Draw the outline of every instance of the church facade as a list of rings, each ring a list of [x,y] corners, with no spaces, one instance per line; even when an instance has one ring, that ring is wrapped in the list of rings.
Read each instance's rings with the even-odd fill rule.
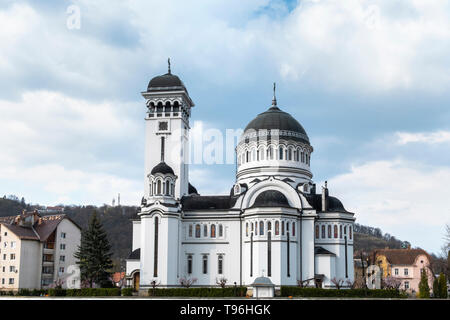
[[[144,194],[139,212],[133,222],[132,252],[127,260],[127,276],[130,284],[143,293],[156,284],[160,287],[178,287],[189,281],[194,286],[218,286],[222,280],[228,285],[250,286],[258,276],[268,277],[276,287],[287,285],[296,286],[300,284],[330,288],[338,280],[344,287],[354,281],[353,262],[353,234],[354,214],[347,211],[337,198],[330,196],[326,183],[317,194],[310,165],[313,148],[305,131],[298,121],[278,107],[275,94],[270,107],[250,121],[244,131],[236,148],[237,173],[229,195],[203,196],[189,183],[189,122],[194,104],[184,84],[177,76],[172,74],[169,67],[169,73],[152,78],[143,96],[146,100],[145,135],[145,161]]]

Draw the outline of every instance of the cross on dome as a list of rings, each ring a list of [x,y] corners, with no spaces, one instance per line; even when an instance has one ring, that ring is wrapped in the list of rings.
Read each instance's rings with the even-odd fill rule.
[[[276,84],[274,81],[273,86],[273,95],[272,106],[276,107],[277,106],[276,95]]]

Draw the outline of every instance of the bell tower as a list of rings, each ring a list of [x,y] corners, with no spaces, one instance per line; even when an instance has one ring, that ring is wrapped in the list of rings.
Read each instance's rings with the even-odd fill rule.
[[[147,113],[145,120],[145,191],[144,198],[148,199],[155,196],[166,195],[166,190],[170,190],[170,196],[176,200],[187,194],[189,182],[188,175],[189,143],[189,121],[191,110],[194,104],[190,97],[186,88],[180,78],[171,73],[170,58],[168,61],[168,71],[166,74],[154,77],[149,83],[146,91],[142,92],[142,96],[146,99]],[[173,171],[174,178],[172,178],[174,185],[168,188],[158,187],[153,179],[156,167],[163,168],[167,171]]]

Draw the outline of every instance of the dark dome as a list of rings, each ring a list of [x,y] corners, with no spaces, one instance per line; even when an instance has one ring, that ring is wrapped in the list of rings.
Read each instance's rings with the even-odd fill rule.
[[[183,82],[181,81],[179,77],[170,73],[168,73],[163,75],[157,76],[150,80],[148,87],[148,91],[151,91],[166,90],[169,88],[173,90],[174,89],[185,89]]]
[[[267,190],[258,195],[252,207],[290,207],[289,203],[286,197],[281,192],[274,190]]]
[[[173,169],[164,162],[161,162],[153,168],[151,172],[151,175],[158,174],[156,173],[166,174],[170,174],[174,175],[174,173]]]
[[[309,139],[304,129],[300,123],[288,113],[281,110],[277,106],[273,106],[266,111],[260,114],[249,123],[245,128],[244,132],[251,129],[256,130],[272,129],[276,129],[290,131],[300,134],[301,138],[297,137],[290,137],[292,138],[301,140],[309,144]]]

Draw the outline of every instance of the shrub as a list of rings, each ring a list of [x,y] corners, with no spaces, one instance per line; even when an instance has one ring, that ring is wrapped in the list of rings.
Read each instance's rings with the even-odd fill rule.
[[[122,296],[132,296],[133,290],[133,288],[124,288],[121,290]]]
[[[66,291],[65,289],[53,288],[48,290],[48,295],[51,296],[66,296]]]
[[[148,290],[149,296],[160,296],[183,297],[226,297],[245,296],[247,289],[246,287],[236,287],[216,288],[202,287],[200,288],[166,288],[150,289]]]
[[[121,292],[120,288],[83,288],[81,289],[49,289],[49,296],[69,296],[73,297],[78,296],[120,296]]]
[[[429,298],[430,296],[430,289],[428,283],[428,278],[427,273],[425,269],[422,269],[421,274],[421,279],[419,285],[419,297],[422,298]]]
[[[375,289],[371,290],[367,289],[350,289],[340,290],[334,289],[312,288],[305,288],[286,286],[282,286],[280,291],[280,295],[284,297],[294,296],[301,297],[342,297],[365,298],[406,298],[406,294],[394,289]]]
[[[29,296],[31,295],[31,291],[28,289],[19,289],[17,295],[20,296]]]
[[[438,279],[439,287],[439,297],[445,299],[446,299],[448,295],[448,291],[446,278],[444,274],[442,273],[441,272]]]

